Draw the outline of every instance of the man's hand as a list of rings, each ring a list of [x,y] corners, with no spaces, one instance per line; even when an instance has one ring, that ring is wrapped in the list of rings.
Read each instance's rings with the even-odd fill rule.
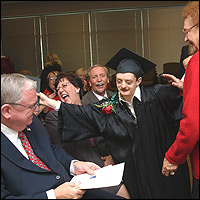
[[[66,182],[56,188],[55,190],[54,188],[54,194],[55,192],[56,199],[81,199],[83,195],[86,191],[86,190],[79,189],[77,184],[76,184],[73,182]]]
[[[101,160],[105,161],[104,162],[104,167],[110,165],[114,165],[114,162],[111,155],[107,155],[109,156],[101,157]]]
[[[94,170],[100,169],[101,168],[97,165],[91,162],[90,162],[76,161],[78,162],[74,162],[74,171],[76,175],[83,174],[83,173],[87,173],[91,175],[95,174],[94,173]]]
[[[173,175],[174,175],[174,174],[176,171],[178,167],[178,164],[173,164],[168,161],[166,157],[165,157],[163,161],[162,172],[162,174],[168,177],[170,175],[168,174]]]
[[[162,76],[170,80],[167,82],[171,82],[172,85],[180,89],[181,90],[183,90],[183,81],[182,81],[174,76],[175,75],[167,74],[162,74]]]

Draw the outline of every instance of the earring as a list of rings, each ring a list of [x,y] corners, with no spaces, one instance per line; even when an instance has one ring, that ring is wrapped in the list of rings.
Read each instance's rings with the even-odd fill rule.
[[[77,89],[76,91],[77,95],[79,92]]]

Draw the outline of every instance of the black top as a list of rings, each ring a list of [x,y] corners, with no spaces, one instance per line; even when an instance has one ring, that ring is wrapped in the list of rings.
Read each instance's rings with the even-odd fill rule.
[[[183,46],[181,50],[180,62],[180,66],[177,73],[174,75],[178,78],[181,79],[185,72],[185,68],[183,64],[183,60],[189,56],[189,45],[185,45],[187,46]]]
[[[59,110],[59,116],[58,129],[63,141],[74,141],[97,136],[102,135],[105,139],[109,147],[112,156],[115,163],[125,162],[125,167],[123,180],[132,198],[157,198],[161,199],[178,198],[190,198],[190,184],[187,163],[179,165],[177,172],[174,176],[166,177],[162,175],[161,170],[165,153],[174,141],[178,130],[177,122],[182,118],[181,111],[182,99],[179,94],[179,90],[173,86],[161,85],[156,85],[151,88],[146,88],[140,85],[142,102],[141,102],[139,114],[137,117],[137,124],[135,124],[134,119],[131,113],[125,105],[121,103],[115,104],[116,113],[107,114],[102,113],[102,109],[92,104],[81,106],[64,103],[61,103],[61,107]],[[116,95],[116,102],[118,99],[118,95]]]

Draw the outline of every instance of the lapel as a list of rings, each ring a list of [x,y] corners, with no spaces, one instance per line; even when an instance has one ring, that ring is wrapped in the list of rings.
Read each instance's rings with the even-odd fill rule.
[[[88,94],[90,102],[98,102],[99,101],[97,97],[96,97],[92,91],[89,91],[89,94]]]
[[[1,134],[1,154],[4,156],[13,163],[14,163],[19,167],[29,170],[38,172],[42,172],[47,171],[40,168],[24,157],[12,143],[2,132]]]
[[[107,90],[107,94],[108,98],[111,98],[113,96],[114,92]]]
[[[34,152],[47,166],[53,170],[54,166],[57,166],[54,164],[56,163],[51,160],[48,159],[51,158],[53,159],[54,155],[48,156],[51,154],[52,150],[48,148],[49,147],[45,144],[47,143],[46,138],[42,137],[39,136],[44,134],[37,131],[37,134],[36,132],[33,126],[32,128],[31,126],[30,130],[28,126],[24,131],[29,141]],[[48,155],[45,153],[48,152]]]

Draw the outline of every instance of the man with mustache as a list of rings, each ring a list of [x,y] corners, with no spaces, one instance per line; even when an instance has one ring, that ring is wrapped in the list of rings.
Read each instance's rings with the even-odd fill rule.
[[[114,93],[111,91],[107,90],[107,87],[109,82],[108,69],[104,66],[97,64],[92,66],[88,69],[89,84],[91,88],[91,90],[86,93],[83,97],[82,100],[82,105],[86,105],[90,103],[95,103],[103,99],[103,98],[107,98],[111,97]],[[90,141],[91,145],[95,151],[99,154],[104,156],[101,157],[104,162],[104,166],[111,164],[115,164],[109,152],[109,150],[105,141],[103,137],[99,136],[101,137],[90,138]]]

